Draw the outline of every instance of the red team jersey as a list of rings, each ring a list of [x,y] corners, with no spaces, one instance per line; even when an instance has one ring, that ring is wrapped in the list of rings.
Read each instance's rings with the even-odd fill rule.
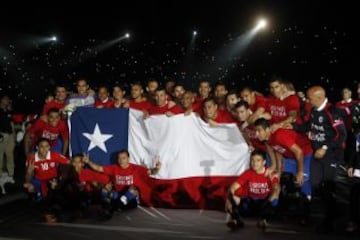
[[[279,99],[275,97],[272,96],[268,98],[267,105],[267,109],[266,111],[270,113],[272,117],[270,121],[272,123],[276,123],[286,119],[287,116],[286,111],[286,107],[284,102]]]
[[[100,100],[96,100],[94,104],[94,107],[98,108],[102,107],[103,108],[112,108],[114,106],[114,102],[113,101],[108,99],[107,101],[103,102]]]
[[[217,115],[215,119],[214,120],[215,122],[220,123],[236,123],[236,121],[228,111],[219,109],[217,111]]]
[[[63,139],[67,139],[69,138],[68,129],[66,122],[62,120],[59,121],[58,126],[54,127],[50,125],[42,119],[38,119],[28,130],[32,137],[34,137],[34,139],[36,143],[38,139],[43,138],[49,140],[51,148],[57,145],[57,140],[60,135]]]
[[[265,97],[261,96],[255,95],[255,102],[254,104],[249,106],[249,110],[250,109],[252,113],[257,112],[255,111],[259,108],[263,108],[266,112],[267,106],[267,102],[265,101],[267,101]]]
[[[58,102],[57,100],[53,100],[49,102],[44,105],[43,109],[42,114],[46,115],[48,111],[52,108],[55,108],[59,110],[62,110],[65,106],[66,105],[65,102]]]
[[[81,169],[79,173],[78,172],[79,177],[79,181],[82,182],[98,182],[104,184],[110,183],[109,182],[110,180],[108,176],[104,174],[93,171],[89,169]]]
[[[310,142],[308,138],[304,135],[288,129],[283,129],[279,128],[281,129],[276,130],[270,137],[267,143],[276,151],[282,154],[284,157],[291,158],[295,159],[295,158],[294,154],[290,151],[290,148],[295,144],[296,144],[302,149],[304,157],[305,156],[313,153],[312,148],[312,147]]]
[[[84,190],[88,192],[94,191],[95,190],[92,184],[93,182],[97,182],[102,184],[104,185],[110,182],[110,178],[106,175],[105,174],[96,172],[89,169],[81,169],[78,175],[79,182],[82,184],[84,184]]]
[[[103,166],[104,173],[110,176],[114,185],[115,192],[116,191],[121,191],[128,186],[133,185],[137,186],[142,185],[142,182],[145,182],[148,177],[148,172],[147,174],[148,169],[142,166],[134,165],[135,164],[130,164],[128,168],[124,169],[120,167],[120,166],[116,164],[116,165]]]
[[[296,95],[290,95],[283,100],[286,104],[286,112],[288,117],[290,111],[296,111],[297,114],[296,123],[301,124],[302,122],[300,115],[300,100],[298,96]]]
[[[152,106],[150,102],[146,101],[136,102],[134,100],[130,100],[129,102],[130,108],[136,109],[142,111],[146,111],[148,112],[151,107]]]
[[[166,112],[170,112],[176,114],[184,113],[184,110],[180,107],[177,105],[174,106],[170,108],[169,109],[168,104],[165,105],[160,107],[161,106],[153,105],[152,105],[150,109],[149,110],[149,114],[152,115],[165,114]]]
[[[265,144],[261,142],[258,138],[256,134],[256,132],[254,128],[254,125],[249,125],[244,128],[241,128],[242,132],[247,135],[250,141],[254,148],[263,152],[266,152],[266,148]]]
[[[235,194],[241,197],[248,197],[254,199],[263,199],[267,198],[272,191],[272,185],[278,183],[279,183],[279,179],[276,175],[271,177],[264,176],[266,171],[263,172],[265,173],[257,174],[253,169],[249,169],[239,176],[239,178],[235,181],[240,185],[240,189],[237,190]]]
[[[62,164],[68,164],[70,160],[64,156],[58,153],[54,152],[48,152],[46,158],[47,159],[40,159],[37,153],[30,155],[27,159],[27,166],[29,166],[32,162],[34,165],[34,175],[36,179],[43,181],[49,180],[58,176],[58,172],[57,170],[59,165]]]
[[[291,95],[286,98],[282,100],[279,99],[273,96],[268,98],[266,112],[270,113],[272,117],[270,121],[272,123],[276,123],[280,122],[284,120],[289,116],[289,112],[292,111],[296,111],[297,113],[297,117],[296,121],[298,122],[300,119],[300,103],[299,98],[295,95]]]

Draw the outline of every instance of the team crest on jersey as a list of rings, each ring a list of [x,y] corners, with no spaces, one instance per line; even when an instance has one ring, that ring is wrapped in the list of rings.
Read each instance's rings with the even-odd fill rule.
[[[321,115],[318,120],[319,120],[319,123],[322,123],[323,121],[323,117]]]
[[[50,165],[50,167],[53,167],[51,168],[55,167],[55,162],[51,162]]]

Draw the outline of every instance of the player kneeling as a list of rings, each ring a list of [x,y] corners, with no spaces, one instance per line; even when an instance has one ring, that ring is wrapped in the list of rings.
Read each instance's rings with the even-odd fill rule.
[[[265,157],[260,151],[254,151],[251,155],[251,168],[247,170],[242,174],[239,177],[230,187],[228,193],[225,206],[225,211],[231,215],[231,220],[227,224],[228,227],[233,230],[243,227],[244,223],[240,217],[254,215],[260,215],[260,220],[257,225],[259,228],[266,228],[269,217],[273,214],[274,210],[278,203],[280,191],[279,177],[275,174],[269,174],[265,166]]]

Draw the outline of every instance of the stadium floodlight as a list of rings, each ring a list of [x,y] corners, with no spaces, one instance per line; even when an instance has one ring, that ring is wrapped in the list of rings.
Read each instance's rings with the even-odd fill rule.
[[[256,28],[258,29],[262,29],[266,27],[267,25],[267,21],[264,19],[260,19],[258,23]]]

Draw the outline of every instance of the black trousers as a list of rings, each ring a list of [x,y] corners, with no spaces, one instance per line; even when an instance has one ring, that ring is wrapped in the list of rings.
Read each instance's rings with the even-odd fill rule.
[[[339,164],[344,162],[344,152],[341,148],[335,149],[329,148],[323,158],[319,159],[314,158],[311,167],[311,173],[310,180],[315,193],[319,193],[324,207],[325,216],[324,220],[328,223],[332,223],[336,215],[336,181],[338,174],[339,168]]]

